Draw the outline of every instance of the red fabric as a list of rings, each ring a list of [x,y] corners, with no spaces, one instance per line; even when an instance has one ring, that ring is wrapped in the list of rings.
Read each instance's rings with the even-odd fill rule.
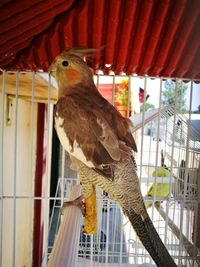
[[[41,69],[46,71],[49,65],[58,54],[65,49],[78,46],[91,47],[105,47],[101,52],[97,52],[90,64],[94,70],[102,69],[106,74],[111,70],[117,74],[124,71],[127,75],[135,73],[143,75],[169,77],[200,78],[200,70],[199,66],[200,58],[200,0],[194,0],[146,0],[142,1],[136,0],[67,0],[46,0],[20,1],[1,1],[0,31],[1,35],[0,44],[0,68],[7,69],[36,70]]]
[[[60,14],[60,13],[69,9],[74,1],[72,0],[64,1],[66,0],[50,0],[40,1],[42,0],[26,1],[20,0],[18,1],[5,1],[5,3],[1,3],[1,8],[0,25],[1,23],[0,32],[1,36],[0,41],[0,66],[4,66],[11,62],[18,52],[29,46],[34,37],[49,27],[56,15]],[[42,45],[45,46],[45,44]]]
[[[41,197],[42,195],[42,183],[43,185],[45,167],[46,163],[44,161],[44,138],[45,116],[45,104],[40,104],[38,105],[37,128],[37,145],[36,160],[35,181],[35,186],[34,193],[35,197]],[[33,262],[32,266],[35,267],[41,266],[42,261],[43,245],[43,231],[42,210],[42,200],[35,200],[34,203],[34,217],[33,238]]]

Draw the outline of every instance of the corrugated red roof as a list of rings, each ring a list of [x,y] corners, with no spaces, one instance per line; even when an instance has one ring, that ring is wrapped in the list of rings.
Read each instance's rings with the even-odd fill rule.
[[[101,69],[106,73],[112,70],[117,74],[123,72],[130,74],[171,77],[200,78],[200,0],[194,0],[81,0],[43,0],[21,1],[1,1],[0,32],[0,66],[4,69],[37,70],[41,69],[46,71],[53,58],[63,50],[73,47],[100,47],[105,45],[105,49],[97,53],[90,64],[96,70]]]

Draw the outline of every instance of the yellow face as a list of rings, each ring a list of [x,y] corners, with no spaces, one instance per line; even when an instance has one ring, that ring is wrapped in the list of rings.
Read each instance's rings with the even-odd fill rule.
[[[93,75],[92,71],[91,70],[83,59],[83,56],[75,54],[72,54],[71,49],[70,51],[66,51],[62,52],[59,56],[56,57],[54,61],[49,68],[49,74],[53,76],[56,80],[58,85],[58,94],[60,97],[63,93],[67,92],[71,92],[72,89],[76,87],[76,85],[81,84],[81,88],[85,89],[83,88],[94,86]],[[80,87],[79,85],[79,89],[80,91]]]
[[[53,76],[56,80],[58,84],[59,87],[65,87],[66,85],[70,86],[69,85],[80,83],[82,75],[82,67],[79,61],[83,59],[78,60],[72,56],[67,56],[59,55],[54,61],[49,68],[49,74]]]

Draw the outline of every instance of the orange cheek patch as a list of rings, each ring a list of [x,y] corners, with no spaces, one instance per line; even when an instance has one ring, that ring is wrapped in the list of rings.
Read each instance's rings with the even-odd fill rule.
[[[66,74],[66,78],[69,82],[69,80],[73,82],[73,81],[76,82],[74,81],[79,81],[81,76],[80,72],[76,70],[71,68],[67,68],[65,72]]]

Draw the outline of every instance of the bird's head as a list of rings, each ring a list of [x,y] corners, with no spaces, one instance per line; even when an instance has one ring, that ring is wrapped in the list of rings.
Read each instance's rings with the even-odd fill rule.
[[[51,75],[56,79],[60,93],[78,84],[83,83],[85,84],[83,85],[89,85],[93,84],[93,74],[90,68],[89,68],[84,60],[84,57],[92,53],[94,49],[71,49],[61,53],[61,54],[57,56],[49,68],[48,72]]]

